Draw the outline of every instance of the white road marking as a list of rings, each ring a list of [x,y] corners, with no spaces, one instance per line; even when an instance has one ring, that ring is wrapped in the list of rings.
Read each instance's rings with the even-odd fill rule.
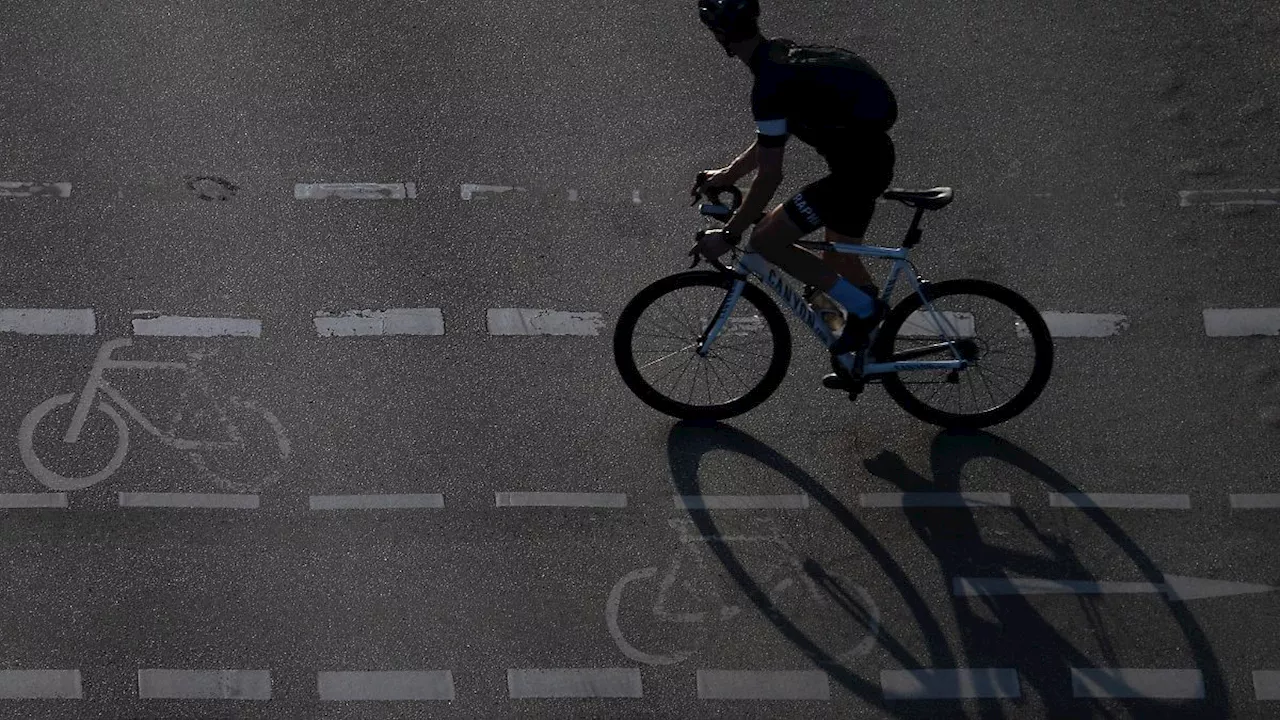
[[[296,183],[294,191],[295,200],[322,200],[335,198],[349,200],[403,200],[416,198],[416,185],[412,183]]]
[[[406,701],[439,700],[451,701],[456,698],[452,671],[440,671],[345,671],[317,673],[318,694],[322,701]]]
[[[441,308],[393,308],[385,310],[350,310],[338,312],[317,311],[314,323],[320,337],[356,336],[417,335],[439,336],[444,334],[443,314]]]
[[[83,699],[83,686],[80,670],[0,670],[0,699]]]
[[[1093,668],[1086,669],[1071,668],[1073,696],[1077,698],[1173,699],[1202,699],[1206,696],[1203,679],[1200,670],[1188,669]]]
[[[859,495],[859,504],[864,507],[921,507],[944,508],[967,507],[1010,507],[1012,503],[1010,494],[1003,492],[911,492],[907,493],[868,493]]]
[[[885,699],[906,700],[924,700],[982,698],[1020,698],[1020,683],[1016,669],[998,668],[966,668],[944,669],[932,668],[917,670],[881,670],[880,681]]]
[[[1041,312],[1052,337],[1061,338],[1101,337],[1118,335],[1128,329],[1130,324],[1127,316],[1118,314],[1101,314],[1054,312]],[[1030,336],[1024,324],[1019,321],[1015,324],[1018,337],[1025,338]]]
[[[620,493],[542,492],[495,492],[495,503],[496,507],[581,507],[624,508],[627,504],[627,495]]]
[[[1163,583],[1139,582],[1057,580],[1032,578],[977,578],[957,577],[953,579],[953,595],[958,596],[1046,595],[1062,594],[1079,595],[1120,594],[1164,594],[1169,601],[1184,601],[1207,598],[1270,592],[1276,588],[1256,584],[1168,575],[1162,575]]]
[[[1252,676],[1256,699],[1262,701],[1280,700],[1280,671],[1274,670],[1260,670],[1252,672]]]
[[[256,319],[205,317],[159,316],[132,319],[134,335],[147,336],[214,337],[219,336],[252,337],[256,338],[261,336],[261,321]]]
[[[1280,335],[1280,308],[1242,308],[1238,309],[1203,309],[1203,318],[1206,334],[1211,337],[1266,336]]]
[[[1110,508],[1191,510],[1191,501],[1189,495],[1181,494],[1134,494],[1112,493],[1049,493],[1049,502],[1051,507],[1060,508]]]
[[[443,494],[370,494],[368,495],[314,495],[309,497],[309,509],[314,510],[394,509],[439,508],[445,507]]]
[[[498,194],[510,192],[525,192],[527,188],[515,186],[507,186],[476,184],[466,183],[461,185],[460,192],[461,199],[465,201],[476,200],[485,200],[489,194]]]
[[[1181,207],[1188,207],[1196,205],[1214,205],[1218,206],[1233,205],[1280,205],[1280,189],[1220,189],[1218,190],[1183,190],[1179,192]]]
[[[487,310],[488,333],[497,336],[532,335],[556,335],[597,336],[605,324],[600,313],[590,312],[564,312],[542,309],[500,308]]]
[[[0,494],[0,508],[68,508],[68,501],[67,494],[63,492],[45,492],[43,493],[16,493]]]
[[[594,668],[590,669],[508,669],[509,696],[513,699],[534,698],[642,698],[642,682],[639,670],[634,668]]]
[[[1280,494],[1231,494],[1229,497],[1230,507],[1237,509],[1273,509],[1280,508]]]
[[[674,496],[675,509],[688,510],[742,510],[765,509],[808,509],[810,497],[806,494],[792,494],[788,495],[718,495]]]
[[[90,309],[49,309],[27,308],[0,308],[0,332],[39,335],[92,335],[96,333],[96,323],[94,311]]]
[[[933,313],[915,311],[906,319],[898,333],[899,337],[914,337],[933,338],[939,336]],[[942,316],[945,328],[950,335],[953,329],[955,336],[965,338],[974,336],[975,330],[975,321],[972,313],[942,311],[937,314]]]
[[[176,507],[242,509],[259,509],[259,496],[255,494],[221,494],[142,492],[119,492],[118,499],[120,507]]]
[[[52,196],[62,198],[70,197],[73,185],[68,182],[39,182],[17,181],[0,181],[0,198],[9,197],[18,198],[42,196]]]
[[[752,671],[730,670],[697,670],[697,689],[699,700],[829,700],[830,690],[826,674],[818,671]]]
[[[211,699],[234,700],[271,700],[271,676],[268,670],[187,670],[165,669],[139,669],[138,674],[138,687],[139,697],[145,699]]]

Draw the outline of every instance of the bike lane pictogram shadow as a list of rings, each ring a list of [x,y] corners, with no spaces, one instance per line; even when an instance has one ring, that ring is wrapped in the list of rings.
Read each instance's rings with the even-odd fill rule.
[[[1096,665],[1022,596],[978,597],[995,620],[985,621],[970,604],[976,598],[956,597],[946,586],[962,646],[949,647],[941,622],[918,589],[907,578],[889,550],[855,513],[804,469],[752,435],[720,423],[679,422],[668,434],[668,457],[673,483],[680,495],[700,495],[699,468],[702,456],[714,450],[735,452],[780,473],[831,515],[880,567],[912,615],[926,643],[926,657],[916,657],[882,624],[878,643],[905,669],[968,667],[970,658],[1000,658],[1019,673],[1023,697],[1013,700],[968,700],[963,708],[954,701],[890,701],[883,698],[877,666],[869,676],[824,653],[819,642],[771,604],[769,596],[726,542],[707,545],[750,605],[823,672],[854,695],[896,717],[945,717],[1006,718],[1021,714],[1009,708],[1023,705],[1033,691],[1051,712],[1076,717],[1228,718],[1232,714],[1224,673],[1197,621],[1183,604],[1161,598],[1183,636],[1204,679],[1205,699],[1188,701],[1078,699],[1072,696],[1071,669]],[[1037,577],[1097,580],[1070,548],[1040,531],[1024,508],[1012,509],[1019,521],[1055,552],[1049,560],[984,543],[974,512],[959,507],[937,512],[907,512],[908,523],[938,560],[938,567],[948,582],[980,566],[982,577]],[[891,452],[865,462],[866,470],[906,491],[959,492],[964,465],[982,458],[995,459],[1024,472],[1055,493],[1081,492],[1070,480],[1021,447],[986,432],[941,431],[931,447],[931,480],[911,471]],[[1082,511],[1130,560],[1146,581],[1162,585],[1165,577],[1147,553],[1102,510]],[[712,511],[689,509],[688,514],[698,531],[707,538],[721,535]],[[805,568],[817,577],[822,568],[810,558]],[[848,607],[852,619],[861,617],[857,607]]]

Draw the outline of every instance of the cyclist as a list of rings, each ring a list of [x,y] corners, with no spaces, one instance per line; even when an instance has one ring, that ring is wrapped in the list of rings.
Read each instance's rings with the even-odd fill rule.
[[[888,84],[874,68],[856,54],[840,48],[802,46],[785,39],[767,39],[759,32],[759,0],[698,0],[700,18],[728,53],[744,62],[755,77],[751,102],[757,133],[755,141],[727,167],[703,172],[693,192],[707,192],[732,185],[753,171],[757,172],[739,209],[723,228],[703,234],[698,249],[705,257],[715,259],[728,252],[772,198],[782,179],[784,147],[791,134],[810,145],[826,159],[831,173],[810,184],[755,224],[750,240],[752,250],[801,281],[827,295],[847,311],[848,319],[832,350],[835,355],[858,350],[885,313],[878,290],[858,257],[833,253],[819,256],[794,244],[801,236],[825,226],[827,242],[860,244],[879,197],[891,182],[895,157],[893,143],[887,133],[897,116],[896,100]],[[827,298],[817,295],[811,298],[817,309],[840,312]],[[823,379],[828,388],[842,386],[835,374]]]

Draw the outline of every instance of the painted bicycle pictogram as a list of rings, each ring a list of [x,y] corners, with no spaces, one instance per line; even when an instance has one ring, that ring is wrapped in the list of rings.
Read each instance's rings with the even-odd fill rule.
[[[639,568],[622,576],[611,589],[606,605],[606,625],[620,651],[631,660],[652,665],[668,665],[683,661],[699,650],[713,627],[727,628],[744,619],[751,601],[735,597],[714,581],[719,565],[712,557],[715,544],[731,549],[734,555],[750,562],[753,579],[765,593],[768,612],[786,613],[789,621],[821,639],[823,660],[845,662],[868,654],[878,640],[881,611],[864,587],[823,569],[812,560],[804,561],[778,532],[765,531],[746,534],[703,536],[690,520],[668,520],[671,527],[679,533],[679,545],[666,567]],[[643,649],[631,631],[624,628],[624,614],[632,626],[664,625],[676,631],[665,635],[674,646]],[[639,605],[642,610],[642,623],[630,609]]]
[[[198,365],[209,353],[189,353],[189,363],[178,362],[112,359],[114,351],[132,346],[133,340],[125,338],[107,341],[100,348],[86,383],[78,398],[75,393],[60,394],[44,401],[27,413],[20,425],[18,443],[23,462],[34,477],[48,488],[59,491],[82,490],[107,479],[122,466],[129,448],[129,428],[126,417],[165,445],[183,453],[204,476],[223,489],[240,492],[257,490],[278,480],[291,454],[290,443],[279,420],[272,412],[251,401],[235,397],[219,398],[210,391],[210,382]],[[42,459],[36,448],[40,424],[59,409],[73,404],[74,411],[60,441],[70,446],[81,442],[92,417],[106,418],[116,434],[114,450],[104,466],[83,474],[66,474],[50,467],[47,457]],[[168,426],[163,430],[142,413],[115,387],[103,377],[107,370],[182,371],[185,375],[178,409],[170,416]],[[266,471],[244,480],[233,479],[216,467],[218,459],[229,453],[233,455],[250,452],[247,432],[254,429],[270,448]],[[179,437],[178,432],[186,411],[197,398],[205,401],[198,412],[209,413],[224,437],[217,439],[198,439]],[[102,432],[103,422],[95,426],[95,432]]]

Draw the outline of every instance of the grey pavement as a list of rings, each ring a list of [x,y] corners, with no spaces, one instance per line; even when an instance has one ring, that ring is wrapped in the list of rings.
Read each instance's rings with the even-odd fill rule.
[[[1113,337],[1057,339],[1054,379],[1030,411],[985,433],[944,432],[913,420],[874,387],[855,404],[819,386],[825,354],[793,325],[797,351],[784,386],[756,411],[716,426],[677,423],[635,400],[615,371],[610,338],[619,310],[646,283],[679,269],[698,219],[684,195],[695,171],[725,162],[749,142],[748,75],[703,32],[686,2],[600,8],[552,2],[69,5],[14,3],[0,26],[0,182],[71,182],[71,197],[0,197],[0,309],[93,309],[93,335],[0,334],[0,503],[56,505],[0,509],[0,718],[783,717],[1274,717],[1280,692],[1279,593],[1229,584],[1280,587],[1274,506],[1280,456],[1280,336],[1208,337],[1202,314],[1208,308],[1280,308],[1277,206],[1180,206],[1180,191],[1277,188],[1280,10],[1265,1],[1231,5],[1103,4],[765,3],[766,32],[856,48],[883,70],[899,94],[897,186],[954,185],[957,201],[930,217],[915,259],[926,277],[982,277],[1017,289],[1044,311],[1123,314],[1129,323]],[[49,398],[79,393],[104,341],[132,337],[116,358],[189,364],[191,370],[108,370],[107,379],[156,429],[202,439],[236,428],[235,446],[195,449],[164,444],[129,416],[127,453],[104,479],[69,489],[32,472],[20,449],[24,419]],[[79,444],[57,443],[72,414],[70,403],[52,407],[30,436],[37,455],[61,477],[85,477],[115,461],[120,434],[110,414],[94,409]],[[317,312],[438,307],[444,334],[322,338],[313,325]],[[495,307],[600,313],[597,335],[498,337],[485,324]],[[261,320],[258,337],[133,337],[133,312]],[[413,200],[294,200],[295,183],[415,183]],[[881,507],[890,493],[981,492],[995,507]],[[1140,495],[1172,509],[1056,507],[1050,493]],[[607,507],[510,507],[511,493],[587,493]],[[990,579],[1059,581],[1074,592],[959,594]],[[819,157],[793,144],[782,194],[822,172]],[[909,213],[884,204],[869,241],[895,244]],[[702,494],[787,508],[689,510],[676,498]],[[236,187],[226,200],[197,200],[188,182],[222,177]],[[463,184],[522,186],[526,191],[462,200]],[[377,509],[311,509],[324,503],[414,505]],[[121,507],[158,502],[236,507]]]

